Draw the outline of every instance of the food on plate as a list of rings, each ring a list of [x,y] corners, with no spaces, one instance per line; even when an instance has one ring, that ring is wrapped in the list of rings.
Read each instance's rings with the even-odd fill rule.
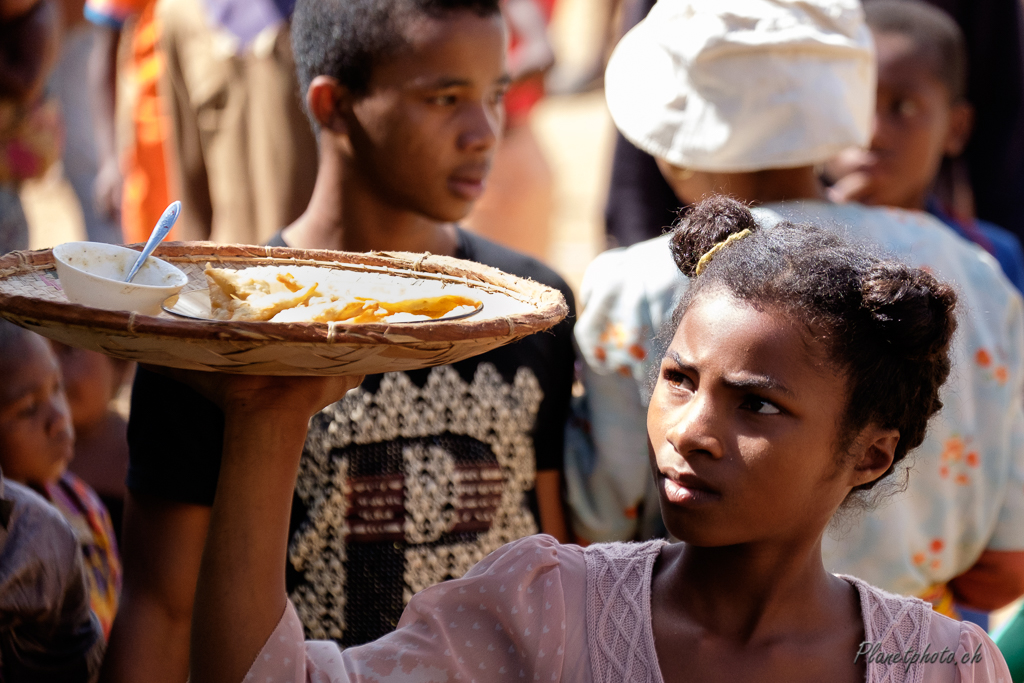
[[[357,295],[352,291],[352,283],[333,270],[308,266],[259,266],[239,270],[215,268],[208,263],[205,272],[209,286],[212,316],[218,320],[289,322],[345,322],[358,323],[381,322],[400,312],[435,319],[445,316],[460,307],[478,308],[481,302],[464,296],[450,294],[432,297],[406,299],[392,302]]]

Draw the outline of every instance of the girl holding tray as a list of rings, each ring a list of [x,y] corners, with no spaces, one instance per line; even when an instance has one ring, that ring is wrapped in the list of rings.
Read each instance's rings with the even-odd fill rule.
[[[461,578],[429,588],[412,598],[396,631],[372,643],[342,651],[332,642],[303,642],[302,628],[285,592],[284,570],[292,492],[309,416],[358,384],[358,378],[302,379],[192,375],[190,381],[224,406],[226,420],[224,457],[196,597],[192,644],[192,681],[578,681],[1010,681],[998,650],[978,627],[935,614],[925,601],[891,595],[854,578],[826,573],[821,558],[821,537],[837,510],[862,506],[878,498],[909,451],[922,442],[928,419],[942,407],[937,395],[950,370],[948,351],[955,327],[953,290],[927,273],[849,246],[829,230],[783,222],[763,229],[744,205],[717,197],[699,204],[676,231],[670,244],[678,267],[694,280],[677,311],[647,417],[653,467],[668,531],[686,543],[600,544],[583,549],[537,535],[503,546]]]

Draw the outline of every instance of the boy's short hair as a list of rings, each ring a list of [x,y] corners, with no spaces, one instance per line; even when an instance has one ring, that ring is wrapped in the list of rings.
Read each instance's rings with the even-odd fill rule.
[[[944,11],[920,0],[873,0],[864,3],[866,22],[873,31],[879,33],[894,33],[907,36],[914,42],[920,55],[928,61],[935,77],[947,87],[952,101],[957,102],[966,97],[968,60],[965,38],[960,28],[952,17]]]
[[[398,50],[405,41],[403,30],[410,19],[423,15],[438,17],[456,11],[469,11],[483,17],[500,14],[500,0],[298,0],[293,14],[291,28],[293,49],[303,100],[312,80],[319,75],[331,76],[359,95],[367,90],[373,69],[379,61]]]

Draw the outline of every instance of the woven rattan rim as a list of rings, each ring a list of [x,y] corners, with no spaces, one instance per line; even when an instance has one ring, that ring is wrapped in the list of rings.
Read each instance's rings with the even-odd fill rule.
[[[404,276],[457,282],[501,293],[530,304],[530,311],[507,317],[412,323],[287,323],[179,320],[118,311],[106,311],[67,302],[55,302],[0,292],[0,309],[26,319],[57,321],[67,325],[139,335],[215,341],[360,344],[400,345],[409,341],[438,342],[523,336],[552,327],[569,313],[563,295],[556,290],[528,279],[512,276],[490,266],[445,256],[402,252],[381,252],[359,253],[245,245],[223,245],[210,242],[171,242],[160,246],[153,254],[171,263],[248,262],[252,265],[331,265],[351,270],[400,273]],[[15,251],[0,257],[0,280],[29,272],[53,269],[54,259],[50,249],[35,251]],[[126,245],[140,250],[142,245]]]

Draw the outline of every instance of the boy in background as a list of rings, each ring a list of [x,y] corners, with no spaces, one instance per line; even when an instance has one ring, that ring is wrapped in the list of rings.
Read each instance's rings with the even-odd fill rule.
[[[1008,230],[945,206],[935,194],[935,184],[944,160],[958,158],[968,143],[973,125],[973,108],[966,98],[967,54],[963,34],[953,19],[941,10],[918,0],[877,0],[865,4],[866,21],[872,31],[876,47],[878,76],[875,121],[870,146],[866,149],[852,148],[839,154],[826,168],[834,184],[831,190],[832,199],[930,212],[965,238],[980,245],[996,257],[1006,275],[1020,291],[1024,288],[1024,252],[1018,239]],[[968,182],[956,183],[957,192],[970,192]]]
[[[428,586],[460,575],[501,544],[540,531],[567,538],[560,494],[563,435],[573,376],[572,322],[568,319],[552,330],[452,365],[366,377],[361,386],[311,420],[294,499],[287,570],[288,588],[309,637],[335,640],[345,646],[367,642],[393,630],[409,597]],[[464,231],[457,225],[482,193],[503,122],[502,99],[510,81],[505,62],[506,32],[497,0],[299,0],[292,18],[293,51],[308,113],[318,133],[320,167],[307,211],[269,244],[307,249],[427,251],[477,261],[560,289],[572,308],[572,294],[561,278],[539,262]],[[130,459],[124,528],[125,590],[103,672],[104,681],[183,681],[187,676],[189,627],[198,571],[219,471],[224,425],[220,410],[186,386],[140,368],[134,384],[129,430]]]
[[[57,508],[70,525],[82,549],[90,607],[99,620],[104,634],[108,634],[116,611],[120,587],[120,564],[115,537],[108,513],[94,491],[83,481],[66,469],[74,454],[74,432],[69,404],[64,391],[60,365],[48,342],[40,336],[0,319],[0,374],[6,379],[0,391],[0,467],[5,478],[33,489]]]

